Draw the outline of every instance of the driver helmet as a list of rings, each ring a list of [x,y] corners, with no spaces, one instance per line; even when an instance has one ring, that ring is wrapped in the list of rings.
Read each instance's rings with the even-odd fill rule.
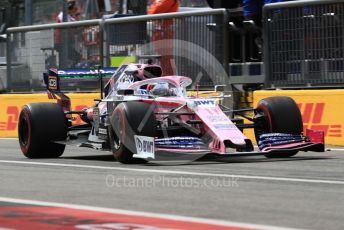
[[[168,83],[157,83],[150,91],[151,94],[155,96],[171,96],[175,95],[173,93],[169,88]]]

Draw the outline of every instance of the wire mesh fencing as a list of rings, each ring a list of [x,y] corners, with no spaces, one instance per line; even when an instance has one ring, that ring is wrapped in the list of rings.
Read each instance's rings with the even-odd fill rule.
[[[228,80],[227,70],[228,62],[228,12],[223,9],[216,10],[185,12],[156,15],[147,15],[132,17],[128,15],[117,15],[97,20],[88,20],[76,22],[63,23],[18,27],[8,29],[7,47],[9,55],[7,55],[7,91],[40,91],[44,90],[41,73],[52,67],[59,69],[66,78],[72,75],[89,76],[75,83],[69,83],[67,89],[85,91],[98,89],[98,85],[93,83],[91,79],[96,80],[97,76],[92,70],[96,66],[118,68],[122,63],[145,62],[150,59],[163,66],[164,75],[179,75],[188,76],[195,80],[194,88],[199,87],[209,88],[219,84],[225,84]]]
[[[266,78],[266,87],[270,88],[307,87],[342,87],[344,84],[344,66],[343,62],[344,46],[344,1],[320,0],[316,1],[298,1],[267,5],[264,9],[264,28],[265,26],[264,41],[265,48],[264,50]]]

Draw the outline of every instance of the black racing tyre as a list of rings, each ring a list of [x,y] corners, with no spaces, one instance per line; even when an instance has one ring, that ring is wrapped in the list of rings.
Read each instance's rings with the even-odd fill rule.
[[[132,101],[134,102],[124,102],[119,104],[114,110],[110,119],[111,126],[109,130],[109,134],[110,144],[114,157],[120,162],[125,164],[134,163],[142,163],[146,161],[139,159],[133,158],[133,154],[136,153],[136,148],[135,144],[134,135],[148,136],[153,137],[156,135],[157,123],[154,113],[154,106],[141,102]]]
[[[56,158],[62,155],[65,149],[65,145],[51,142],[54,141],[62,141],[66,139],[67,133],[67,119],[60,105],[53,103],[32,103],[24,106],[19,117],[18,129],[19,145],[24,155],[29,158]]]
[[[254,129],[256,141],[259,142],[259,136],[266,133],[284,133],[300,135],[303,131],[303,126],[302,117],[299,109],[297,105],[294,100],[289,97],[279,96],[262,99],[259,103],[255,111],[255,129]],[[289,152],[282,152],[266,153],[265,156],[269,158],[290,157],[297,154],[298,151],[294,150]]]

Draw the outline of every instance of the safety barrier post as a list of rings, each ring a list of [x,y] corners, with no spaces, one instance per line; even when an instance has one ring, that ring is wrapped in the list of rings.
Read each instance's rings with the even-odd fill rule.
[[[13,52],[12,54],[11,44],[12,46],[11,42],[13,38],[11,33],[7,32],[6,37],[7,35],[6,44],[6,63],[7,67],[6,71],[7,73],[7,77],[6,82],[7,80],[7,85],[5,90],[8,92],[12,89],[11,84],[11,74],[12,58]]]

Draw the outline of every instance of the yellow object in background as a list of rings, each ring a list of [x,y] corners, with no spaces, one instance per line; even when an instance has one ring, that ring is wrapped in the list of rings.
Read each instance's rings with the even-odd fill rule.
[[[273,96],[288,96],[294,99],[300,109],[303,119],[304,131],[307,127],[308,129],[321,130],[325,132],[325,144],[340,145],[344,145],[344,134],[343,130],[344,124],[343,114],[344,110],[344,90],[274,90],[272,91],[255,91],[253,96],[254,100],[253,104],[254,108],[261,99]],[[254,138],[252,130],[244,133],[251,138]]]
[[[110,66],[113,67],[119,67],[123,64],[128,63],[135,63],[136,61],[136,57],[134,56],[114,56],[110,58]]]
[[[29,103],[42,102],[47,102],[56,103],[56,100],[50,100],[45,92],[41,94],[4,94],[0,95],[0,137],[18,137],[17,131],[18,121],[19,115],[21,111],[22,106]],[[95,104],[94,99],[99,98],[99,93],[76,93],[72,94],[67,94],[71,99],[72,106],[72,110],[80,110],[86,107],[92,106]],[[81,119],[77,119],[74,123],[81,123]]]

